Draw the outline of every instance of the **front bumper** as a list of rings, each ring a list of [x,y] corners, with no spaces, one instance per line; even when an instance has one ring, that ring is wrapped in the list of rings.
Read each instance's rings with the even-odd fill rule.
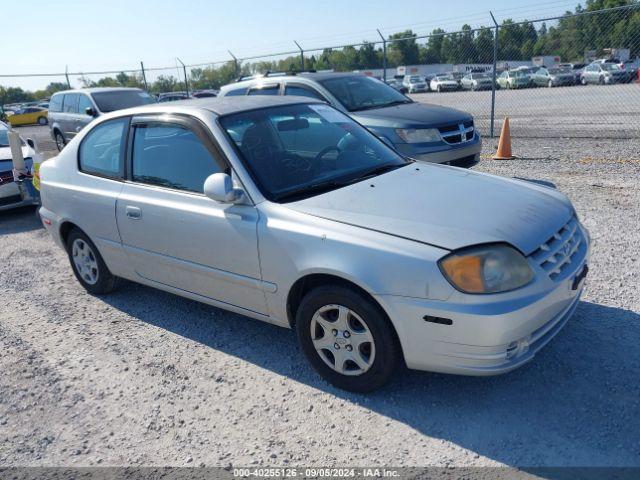
[[[0,184],[0,211],[8,210],[25,206],[39,205],[39,197],[33,187],[28,188],[25,182],[13,182]]]
[[[480,376],[494,375],[509,372],[530,361],[566,324],[578,306],[584,283],[582,279],[576,290],[572,289],[574,280],[582,271],[588,260],[588,255],[579,261],[568,277],[555,285],[552,290],[532,293],[528,287],[509,294],[496,295],[494,301],[488,295],[473,305],[459,298],[448,301],[437,301],[385,295],[375,296],[389,315],[400,339],[406,363],[409,368],[445,373]],[[451,324],[435,323],[425,320],[425,316],[451,320]]]
[[[470,167],[476,164],[480,161],[480,155],[482,148],[482,139],[477,132],[473,140],[455,145],[450,145],[445,142],[435,146],[426,146],[418,144],[413,144],[403,143],[395,144],[395,148],[402,154],[410,158],[420,161],[434,163],[441,163],[455,166]]]

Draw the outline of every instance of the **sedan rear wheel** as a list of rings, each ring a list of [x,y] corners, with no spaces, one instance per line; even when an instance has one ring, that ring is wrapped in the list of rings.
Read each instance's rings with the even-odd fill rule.
[[[95,245],[88,237],[88,236],[78,229],[74,228],[69,234],[66,242],[68,255],[74,274],[83,287],[90,293],[99,295],[108,293],[114,289],[118,279],[110,272]]]
[[[47,118],[45,117],[39,117],[37,120],[38,125],[40,125],[42,126],[47,124],[48,122]]]
[[[325,380],[342,389],[358,392],[367,392],[379,388],[389,380],[395,371],[400,359],[400,349],[395,332],[386,316],[379,306],[359,292],[340,286],[323,286],[312,290],[303,297],[296,315],[296,331],[303,351],[314,368]]]

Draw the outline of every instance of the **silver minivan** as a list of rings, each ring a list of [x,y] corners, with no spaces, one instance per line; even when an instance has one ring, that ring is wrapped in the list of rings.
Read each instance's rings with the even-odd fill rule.
[[[55,140],[57,148],[61,150],[73,137],[96,117],[102,114],[126,108],[155,103],[153,97],[143,90],[136,88],[109,88],[90,88],[57,92],[50,98],[49,113],[49,121],[51,136]]]

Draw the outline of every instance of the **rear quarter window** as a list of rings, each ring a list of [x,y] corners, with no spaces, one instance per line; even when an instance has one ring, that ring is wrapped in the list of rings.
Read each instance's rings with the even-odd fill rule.
[[[124,140],[129,121],[129,118],[120,118],[101,123],[91,130],[83,139],[79,149],[79,169],[85,173],[112,178],[122,178],[124,175]]]
[[[58,112],[62,111],[62,100],[63,96],[61,95],[53,95],[51,98],[49,105],[49,111],[52,112]]]
[[[224,95],[227,96],[242,96],[246,95],[247,89],[246,87],[240,87],[242,88],[238,88],[227,91],[228,92]]]

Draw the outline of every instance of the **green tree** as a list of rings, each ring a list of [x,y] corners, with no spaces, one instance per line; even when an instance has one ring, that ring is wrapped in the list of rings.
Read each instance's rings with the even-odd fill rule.
[[[415,38],[417,35],[411,30],[406,30],[389,36],[390,43],[388,43],[388,55],[389,63],[394,66],[403,65],[413,65],[419,63],[419,48]]]

